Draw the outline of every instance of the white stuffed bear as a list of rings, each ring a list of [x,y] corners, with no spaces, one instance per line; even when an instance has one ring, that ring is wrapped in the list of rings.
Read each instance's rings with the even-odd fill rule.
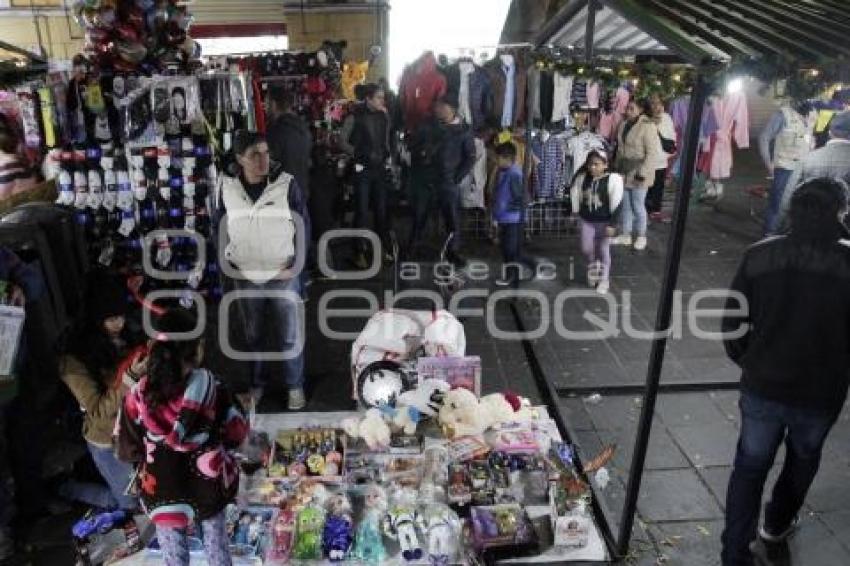
[[[342,429],[352,438],[362,438],[368,446],[370,450],[379,450],[386,449],[390,443],[390,429],[388,425],[385,421],[379,408],[368,409],[362,419],[355,417],[346,418],[342,422]]]
[[[510,422],[526,422],[532,418],[532,413],[525,403],[516,396],[497,393],[484,396],[480,400],[470,391],[464,388],[457,388],[446,393],[443,399],[443,405],[439,412],[439,422],[446,437],[451,438],[470,435],[480,435],[488,429],[497,425]]]
[[[440,379],[428,378],[421,381],[415,389],[404,392],[398,396],[397,402],[397,406],[404,406],[413,407],[418,410],[421,415],[428,417],[436,417],[442,405],[443,399],[446,393],[450,391],[451,387],[448,382]]]

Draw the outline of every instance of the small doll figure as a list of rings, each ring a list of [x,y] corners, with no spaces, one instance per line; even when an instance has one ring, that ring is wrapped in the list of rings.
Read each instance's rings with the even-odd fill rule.
[[[378,563],[386,559],[387,554],[383,544],[380,528],[381,519],[386,511],[387,505],[387,496],[383,488],[374,483],[366,486],[365,497],[365,507],[362,519],[357,527],[356,538],[353,555],[358,560],[370,563]]]
[[[337,493],[329,498],[326,504],[327,517],[323,533],[323,545],[325,553],[330,561],[341,561],[346,558],[353,542],[353,531],[352,508],[349,498],[343,493]]]
[[[252,546],[256,545],[259,541],[262,532],[263,522],[263,517],[259,515],[254,516],[252,521],[248,528],[248,544]]]
[[[324,521],[324,512],[320,507],[308,506],[303,509],[298,513],[296,521],[296,535],[295,546],[293,552],[295,558],[303,560],[318,559],[322,558],[321,538]]]
[[[236,526],[233,540],[235,544],[249,545],[249,534],[251,523],[251,516],[247,512],[240,515],[238,523]]]
[[[268,558],[272,560],[287,561],[292,550],[293,538],[295,527],[295,515],[291,509],[289,507],[281,509],[272,527],[272,543],[270,547]]]
[[[418,515],[417,523],[422,533],[428,538],[428,557],[431,564],[437,566],[446,566],[456,551],[458,538],[460,530],[460,522],[455,512],[445,504],[437,503],[432,503],[425,506]]]
[[[419,560],[423,554],[417,537],[415,527],[417,515],[415,508],[416,492],[408,488],[402,488],[395,492],[392,504],[384,518],[383,525],[385,533],[392,538],[398,539],[402,552],[403,558],[408,561]]]

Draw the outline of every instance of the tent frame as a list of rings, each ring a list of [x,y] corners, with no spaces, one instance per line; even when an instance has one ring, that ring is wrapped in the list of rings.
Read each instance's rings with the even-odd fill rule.
[[[597,56],[630,56],[662,54],[634,49],[599,49],[596,31],[599,10],[606,8],[635,26],[638,36],[642,32],[670,50],[663,54],[676,56],[696,69],[696,74],[682,149],[682,177],[676,197],[671,231],[668,238],[664,272],[645,383],[641,386],[610,385],[605,391],[615,392],[643,393],[643,400],[627,484],[623,511],[616,539],[596,493],[593,499],[597,522],[608,547],[615,558],[625,557],[628,553],[658,393],[681,389],[673,385],[660,383],[683,247],[686,224],[694,181],[703,109],[712,89],[712,79],[735,58],[779,57],[788,60],[790,51],[798,53],[796,63],[807,62],[816,64],[845,55],[845,48],[824,42],[823,28],[809,24],[777,33],[776,26],[789,27],[783,22],[799,20],[802,16],[833,23],[841,28],[836,33],[850,31],[850,19],[836,15],[836,5],[826,0],[801,0],[793,4],[783,0],[758,0],[758,11],[738,7],[738,3],[724,0],[568,0],[561,8],[533,37],[532,44],[538,48],[549,45],[569,27],[573,34],[582,28],[576,17],[586,8],[586,18],[582,49],[576,49],[575,54],[590,63]],[[530,344],[525,344],[531,363],[532,372],[546,401],[554,408],[557,398],[578,392],[575,388],[556,389],[546,379]],[[737,384],[707,381],[689,384],[681,390],[700,391],[735,388]],[[564,438],[569,440],[571,434],[556,409],[554,415]],[[513,311],[520,331],[524,327],[518,312]],[[800,50],[793,50],[794,45],[805,46]]]

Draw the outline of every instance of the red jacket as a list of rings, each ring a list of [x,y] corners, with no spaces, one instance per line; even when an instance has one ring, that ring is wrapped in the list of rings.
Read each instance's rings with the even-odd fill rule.
[[[446,93],[446,80],[443,74],[438,70],[436,60],[433,53],[429,51],[421,56],[416,62],[405,71],[400,86],[400,102],[404,120],[405,129],[409,132],[415,131],[417,127],[423,120],[431,115],[433,103]]]

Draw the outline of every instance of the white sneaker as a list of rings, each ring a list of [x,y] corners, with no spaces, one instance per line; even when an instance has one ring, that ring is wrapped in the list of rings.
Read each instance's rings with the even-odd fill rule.
[[[640,251],[644,250],[647,246],[647,238],[644,236],[640,236],[636,238],[634,245],[634,249],[638,251]]]
[[[306,405],[306,397],[303,388],[291,388],[288,393],[288,401],[287,408],[291,411],[297,411],[303,409]]]
[[[609,290],[610,285],[608,280],[601,280],[597,286],[596,288],[596,292],[600,294],[607,294]]]
[[[628,246],[632,245],[632,237],[629,235],[620,235],[613,239],[612,242],[615,245],[619,245]]]

